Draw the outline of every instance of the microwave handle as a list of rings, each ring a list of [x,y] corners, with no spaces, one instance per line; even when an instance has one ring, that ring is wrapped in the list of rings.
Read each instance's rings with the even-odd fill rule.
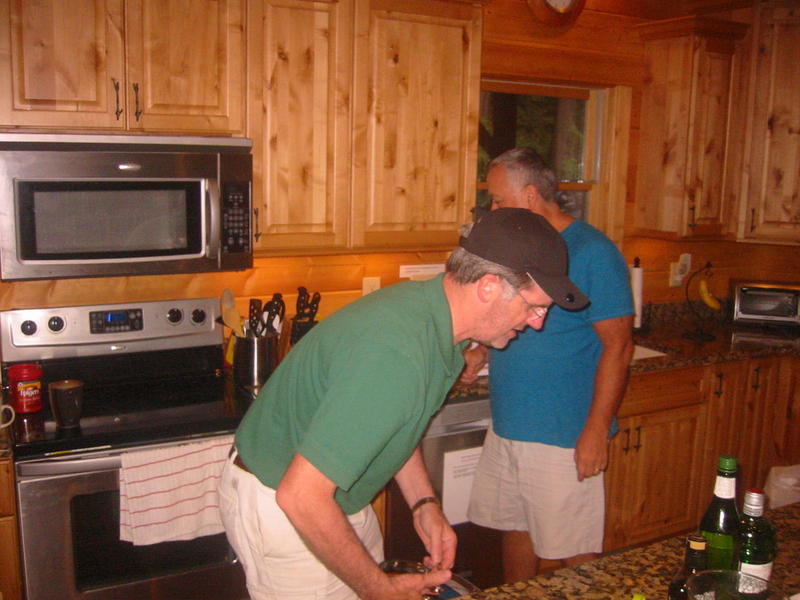
[[[208,219],[205,244],[206,248],[206,257],[216,261],[219,267],[221,265],[221,252],[220,254],[222,209],[223,202],[222,193],[218,185],[210,181],[206,189],[205,200]]]

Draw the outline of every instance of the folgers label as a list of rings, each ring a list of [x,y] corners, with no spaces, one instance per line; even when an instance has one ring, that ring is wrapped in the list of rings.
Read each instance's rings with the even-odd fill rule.
[[[17,413],[28,413],[37,412],[42,409],[42,370],[39,365],[32,363],[16,364],[8,368],[8,376],[11,404]]]

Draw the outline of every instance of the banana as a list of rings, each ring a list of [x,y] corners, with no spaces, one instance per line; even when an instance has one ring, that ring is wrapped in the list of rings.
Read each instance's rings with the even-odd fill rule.
[[[705,305],[714,310],[721,310],[721,303],[710,291],[708,285],[708,279],[704,277],[699,281],[699,293],[700,297],[705,304]]]

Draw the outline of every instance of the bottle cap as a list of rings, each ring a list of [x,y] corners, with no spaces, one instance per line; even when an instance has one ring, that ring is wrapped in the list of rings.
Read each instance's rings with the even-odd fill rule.
[[[693,550],[705,550],[707,545],[707,541],[705,537],[700,535],[694,534],[687,537],[688,547]]]
[[[744,500],[743,511],[746,514],[753,516],[760,516],[763,514],[765,502],[765,497],[763,491],[757,488],[750,488],[746,490]]]
[[[737,469],[737,460],[735,456],[729,455],[721,455],[719,458],[718,467],[719,471],[727,473],[736,473]]]

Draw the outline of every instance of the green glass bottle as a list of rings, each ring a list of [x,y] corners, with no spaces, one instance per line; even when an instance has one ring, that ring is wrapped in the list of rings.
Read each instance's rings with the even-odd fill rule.
[[[683,563],[674,576],[668,588],[668,600],[686,600],[688,597],[688,591],[686,585],[688,578],[692,575],[700,571],[705,570],[707,561],[706,553],[707,543],[706,539],[700,535],[694,534],[687,537],[685,557]]]
[[[776,533],[773,527],[763,515],[765,499],[764,494],[760,489],[751,488],[746,490],[740,526],[739,571],[769,580],[771,574],[773,561],[777,551]]]
[[[719,459],[713,498],[700,521],[700,534],[708,541],[707,552],[707,569],[736,569],[736,561],[740,518],[735,499],[736,485],[737,461],[735,457],[728,455],[722,455]]]

